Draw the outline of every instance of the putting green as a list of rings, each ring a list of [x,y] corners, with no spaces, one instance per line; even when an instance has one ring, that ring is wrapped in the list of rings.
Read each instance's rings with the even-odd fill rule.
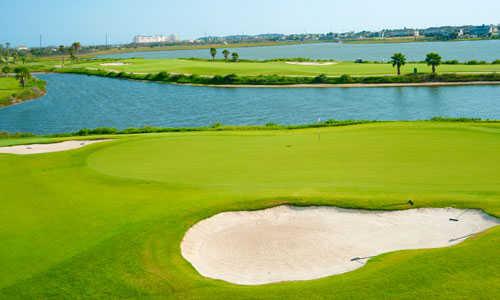
[[[460,123],[402,122],[290,131],[247,131],[179,133],[116,136],[118,140],[94,145],[71,151],[28,156],[0,155],[0,197],[2,205],[0,214],[0,298],[180,298],[184,299],[293,298],[434,298],[492,298],[499,293],[500,279],[495,275],[500,266],[498,259],[499,228],[494,228],[451,248],[397,252],[374,258],[363,268],[350,273],[307,282],[294,282],[252,287],[243,287],[201,277],[180,255],[180,242],[187,229],[198,221],[227,210],[259,209],[285,203],[304,205],[316,204],[373,209],[401,209],[408,198],[413,199],[418,207],[474,207],[500,217],[500,123]],[[9,143],[23,142],[11,139]]]
[[[220,188],[237,190],[264,191],[260,196],[264,197],[266,192],[283,190],[285,195],[291,191],[296,194],[347,193],[356,198],[360,193],[372,198],[376,195],[397,199],[417,195],[439,195],[440,198],[475,198],[477,192],[490,193],[497,190],[498,178],[495,174],[495,164],[488,163],[496,160],[500,143],[497,133],[478,128],[465,129],[454,126],[389,125],[375,124],[331,129],[294,131],[285,133],[217,133],[172,135],[168,137],[144,139],[107,148],[91,155],[88,161],[90,167],[103,173],[113,176],[164,182],[176,185],[187,185],[208,188]],[[490,146],[478,148],[476,145],[485,143]]]

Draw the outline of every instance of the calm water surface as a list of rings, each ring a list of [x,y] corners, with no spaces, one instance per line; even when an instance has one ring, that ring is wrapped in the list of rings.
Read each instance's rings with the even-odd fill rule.
[[[487,40],[483,41],[439,42],[402,43],[400,44],[349,44],[329,43],[275,46],[262,47],[228,48],[232,51],[237,51],[242,59],[265,59],[299,57],[306,57],[316,59],[333,59],[341,61],[352,61],[358,59],[377,61],[387,61],[395,52],[401,52],[405,54],[410,61],[421,61],[425,59],[425,55],[430,52],[438,52],[446,60],[451,60],[455,59],[460,61],[479,60],[492,61],[496,59],[500,59],[500,40]],[[197,50],[188,50],[141,52],[106,55],[101,57],[126,58],[136,57],[151,58],[182,58],[191,57],[210,58],[209,49],[201,49]],[[221,49],[218,55],[222,58]]]
[[[39,99],[0,109],[0,131],[19,132],[30,132],[42,134],[76,131],[82,128],[108,127],[125,128],[129,127],[154,126],[180,127],[187,126],[204,126],[219,122],[226,124],[263,124],[270,122],[285,124],[314,123],[319,118],[324,120],[332,118],[341,119],[406,120],[426,119],[436,116],[463,117],[474,117],[500,119],[500,86],[426,87],[368,88],[221,88],[181,86],[77,75],[61,74],[37,75],[48,82],[48,94]]]

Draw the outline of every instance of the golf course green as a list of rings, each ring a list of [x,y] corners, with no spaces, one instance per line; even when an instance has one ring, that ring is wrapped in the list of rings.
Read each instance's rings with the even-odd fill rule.
[[[125,59],[117,62],[96,62],[75,64],[75,67],[81,68],[100,69],[108,71],[142,73],[155,73],[164,71],[172,73],[185,74],[208,75],[222,75],[233,74],[250,76],[265,75],[302,76],[315,76],[322,74],[333,76],[339,76],[344,74],[351,75],[395,75],[395,70],[390,63],[385,63],[324,62],[312,63],[311,65],[303,64],[294,64],[294,62],[246,62],[242,61],[237,63],[220,61],[173,59]],[[500,72],[500,64],[471,65],[461,64],[454,65],[442,65],[437,70],[442,73],[485,73]],[[414,67],[420,72],[431,73],[431,68],[424,63],[408,63],[402,67],[402,74],[414,73]],[[69,69],[73,66],[68,65]]]
[[[449,248],[403,251],[385,254],[371,259],[365,267],[352,272],[311,281],[289,282],[257,286],[241,286],[202,277],[180,254],[180,243],[185,233],[194,223],[223,211],[259,209],[283,204],[320,205],[383,210],[409,209],[408,199],[412,199],[417,207],[478,208],[495,217],[500,217],[500,122],[442,122],[422,121],[418,122],[383,122],[337,127],[293,130],[243,130],[96,136],[81,138],[111,138],[115,140],[83,147],[77,150],[31,155],[0,154],[0,198],[2,205],[0,215],[0,299],[94,298],[107,299],[143,298],[212,299],[364,299],[372,298],[491,299],[500,294],[498,247],[500,240],[500,227],[496,227]],[[0,146],[33,143],[49,143],[72,138],[0,138]]]

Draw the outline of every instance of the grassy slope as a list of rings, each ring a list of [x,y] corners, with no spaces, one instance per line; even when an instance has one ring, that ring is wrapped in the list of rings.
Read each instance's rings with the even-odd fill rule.
[[[22,91],[23,89],[19,84],[19,83],[15,78],[11,77],[0,77],[0,106],[7,104],[11,95]]]
[[[301,204],[325,204],[376,209],[394,209],[407,207],[399,204],[412,197],[418,206],[439,206],[478,207],[500,217],[500,179],[498,154],[500,150],[500,124],[411,122],[370,124],[317,130],[238,132],[206,132],[126,136],[112,143],[94,145],[74,151],[33,156],[0,155],[0,186],[3,208],[0,212],[0,298],[17,298],[78,297],[111,298],[168,296],[186,299],[193,298],[346,298],[392,297],[405,298],[491,298],[499,292],[500,280],[495,274],[500,266],[497,246],[500,241],[500,228],[493,229],[453,248],[398,252],[378,257],[358,271],[314,281],[278,284],[258,287],[243,287],[201,278],[179,254],[179,243],[186,229],[196,221],[221,211],[264,207],[286,202]]]
[[[165,71],[175,73],[209,75],[221,75],[234,73],[240,75],[262,75],[266,74],[287,75],[308,75],[313,76],[321,74],[325,74],[333,76],[339,76],[343,74],[356,75],[376,75],[395,74],[395,69],[389,64],[358,64],[351,62],[341,62],[334,65],[316,66],[291,65],[284,62],[266,62],[260,63],[250,62],[228,63],[218,61],[214,62],[206,61],[198,61],[175,59],[130,59],[122,61],[130,64],[123,66],[102,66],[98,63],[79,64],[77,67],[88,67],[109,70],[142,73],[156,73],[161,71]],[[438,68],[438,72],[447,73],[500,72],[500,65],[443,65]],[[419,72],[431,72],[430,68],[424,64],[417,64],[409,63],[401,69],[403,73],[412,73],[415,66]]]
[[[18,101],[30,99],[38,97],[44,92],[45,87],[45,83],[42,81],[30,80],[24,88],[20,86],[19,81],[12,77],[0,77],[0,107],[5,106],[12,104],[11,101],[11,96],[15,94]]]

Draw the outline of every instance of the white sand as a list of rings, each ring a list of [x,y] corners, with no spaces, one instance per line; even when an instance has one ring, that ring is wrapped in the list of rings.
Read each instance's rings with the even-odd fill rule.
[[[20,145],[14,146],[4,147],[0,147],[0,153],[25,155],[34,154],[44,153],[65,151],[80,148],[89,145],[102,142],[110,141],[109,139],[107,140],[82,140],[66,141],[57,143],[43,144]]]
[[[364,258],[398,250],[444,247],[454,245],[463,241],[469,236],[499,224],[499,220],[477,210],[439,209],[419,209],[391,212],[375,212],[324,207],[299,208],[288,206],[282,206],[253,212],[225,212],[201,221],[188,230],[181,244],[182,255],[204,276],[244,285],[254,285],[285,281],[310,280],[351,271],[362,267],[368,259],[350,261],[356,257]],[[452,222],[448,218],[458,218],[460,222]]]
[[[117,62],[113,62],[115,63],[105,63],[99,64],[102,66],[122,66],[129,65],[129,63]]]
[[[325,66],[338,64],[335,62],[322,62],[324,63],[316,62],[286,62],[286,64],[294,65],[309,66]]]

